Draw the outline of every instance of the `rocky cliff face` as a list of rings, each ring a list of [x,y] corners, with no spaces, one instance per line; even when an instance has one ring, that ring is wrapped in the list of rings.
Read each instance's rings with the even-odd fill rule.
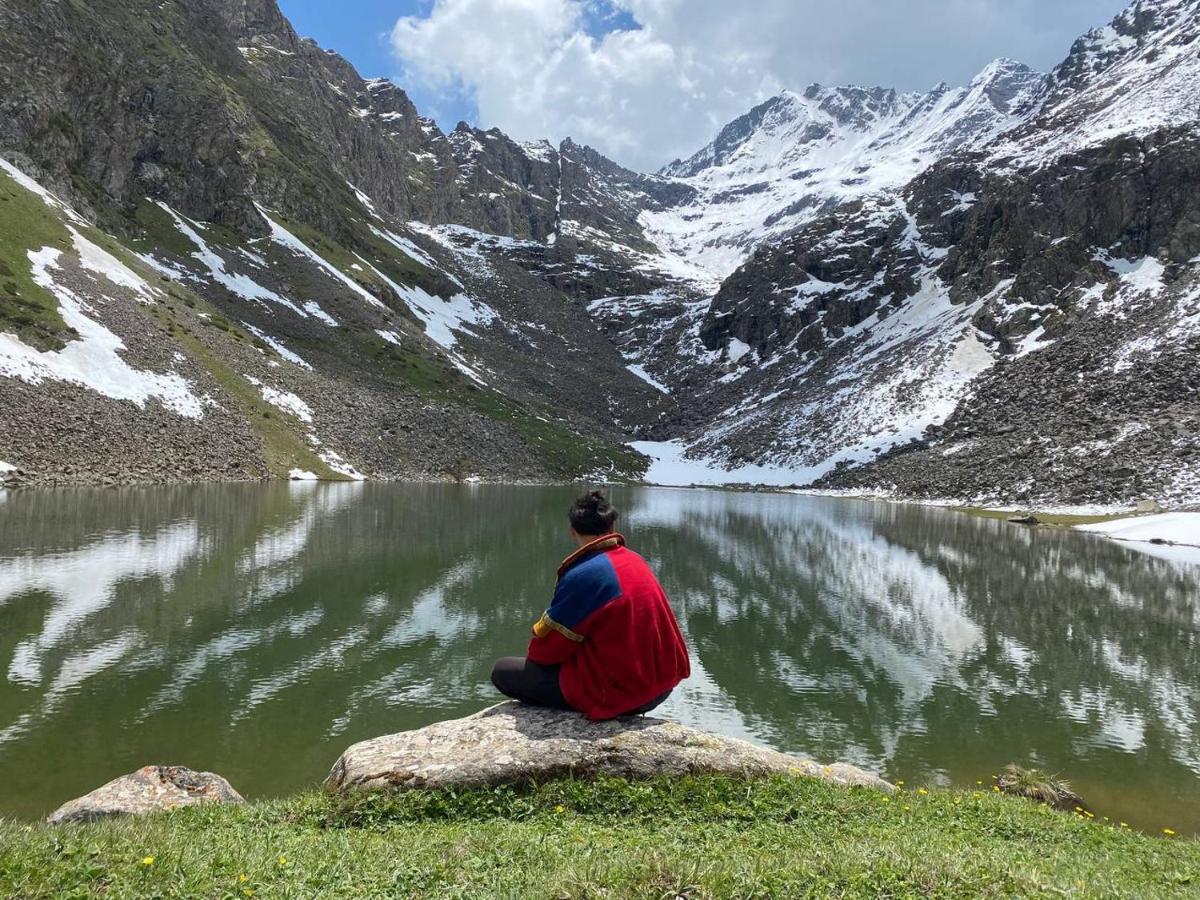
[[[647,464],[626,441],[666,441],[717,480],[776,480],[969,499],[1087,502],[1146,496],[1195,500],[1199,488],[1194,358],[1200,326],[1200,156],[1200,1],[1138,0],[1111,24],[1086,34],[1049,76],[1000,59],[966,86],[906,95],[882,88],[814,87],[770,98],[724,128],[709,146],[653,176],[632,172],[575,143],[522,142],[463,123],[446,135],[393,83],[363,80],[344,59],[297,36],[271,0],[60,2],[27,13],[0,5],[0,369],[0,471],[43,482],[231,477],[636,476]]]

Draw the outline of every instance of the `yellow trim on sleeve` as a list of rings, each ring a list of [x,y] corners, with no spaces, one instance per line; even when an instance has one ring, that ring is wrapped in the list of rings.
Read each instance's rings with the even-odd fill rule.
[[[584,636],[573,631],[550,618],[547,612],[533,625],[533,635],[538,638],[544,637],[552,631],[557,631],[569,640],[579,643],[584,641]]]

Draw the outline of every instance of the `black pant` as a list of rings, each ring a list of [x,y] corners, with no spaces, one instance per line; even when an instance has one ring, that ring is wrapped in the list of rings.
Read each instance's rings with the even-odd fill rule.
[[[558,679],[560,665],[544,665],[531,661],[524,657],[503,657],[495,663],[491,675],[492,684],[503,694],[526,704],[557,709],[572,709],[562,694]],[[668,691],[645,704],[629,711],[623,715],[636,715],[648,712],[663,703],[672,693]]]

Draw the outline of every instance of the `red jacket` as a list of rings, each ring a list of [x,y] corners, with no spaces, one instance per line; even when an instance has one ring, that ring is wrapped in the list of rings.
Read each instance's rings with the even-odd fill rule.
[[[566,701],[593,721],[612,718],[631,711],[669,691],[690,674],[689,654],[666,596],[644,559],[624,546],[623,536],[609,533],[586,545],[563,561],[551,606],[534,626],[526,657],[545,665],[560,664],[559,684]]]

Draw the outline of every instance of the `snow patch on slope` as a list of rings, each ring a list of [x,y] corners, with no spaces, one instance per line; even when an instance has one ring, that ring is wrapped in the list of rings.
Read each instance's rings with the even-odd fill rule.
[[[251,376],[245,376],[249,383],[259,388],[262,396],[265,401],[307,423],[312,423],[313,419],[312,411],[308,404],[295,394],[268,386],[258,379]]]
[[[265,343],[278,353],[281,357],[304,369],[311,370],[312,366],[297,354],[289,349],[278,340],[255,326],[242,322],[242,327]]]
[[[196,246],[191,257],[208,269],[210,278],[229,292],[245,300],[276,304],[293,312],[301,318],[313,317],[330,326],[337,325],[337,320],[311,299],[302,306],[266,287],[241,272],[230,271],[226,262],[208,243],[199,232],[200,223],[181,215],[161,200],[157,200],[157,204],[175,223],[175,227]],[[194,277],[188,272],[181,271],[165,264],[150,254],[141,257],[156,269],[175,276]],[[247,259],[257,259],[262,264],[266,261],[247,251],[242,250]]]
[[[639,364],[627,364],[626,369],[640,379],[659,391],[664,394],[671,394],[670,388],[668,387],[648,373],[643,365]]]
[[[36,385],[47,379],[76,384],[116,400],[127,400],[142,408],[149,400],[156,399],[166,408],[186,418],[201,419],[202,403],[185,379],[174,373],[159,374],[134,368],[118,354],[126,347],[119,337],[86,313],[93,311],[88,301],[55,279],[54,270],[61,270],[62,251],[52,247],[29,252],[33,281],[56,296],[63,321],[80,335],[60,350],[40,352],[10,334],[0,334],[0,374]],[[118,286],[142,293],[135,285],[145,285],[137,275],[108,254],[101,258],[94,253],[98,249],[72,229],[75,251],[81,260],[86,254],[91,256],[91,269]],[[93,303],[103,298],[91,297]]]
[[[115,284],[128,289],[138,296],[140,302],[153,303],[161,294],[150,286],[143,279],[115,257],[77,232],[73,227],[68,226],[80,264],[85,270],[98,274]]]
[[[371,305],[387,309],[384,304],[363,287],[315,251],[272,218],[263,207],[255,204],[256,209],[271,228],[271,239],[276,243],[290,250],[297,255],[308,259],[334,279],[340,282]]]

